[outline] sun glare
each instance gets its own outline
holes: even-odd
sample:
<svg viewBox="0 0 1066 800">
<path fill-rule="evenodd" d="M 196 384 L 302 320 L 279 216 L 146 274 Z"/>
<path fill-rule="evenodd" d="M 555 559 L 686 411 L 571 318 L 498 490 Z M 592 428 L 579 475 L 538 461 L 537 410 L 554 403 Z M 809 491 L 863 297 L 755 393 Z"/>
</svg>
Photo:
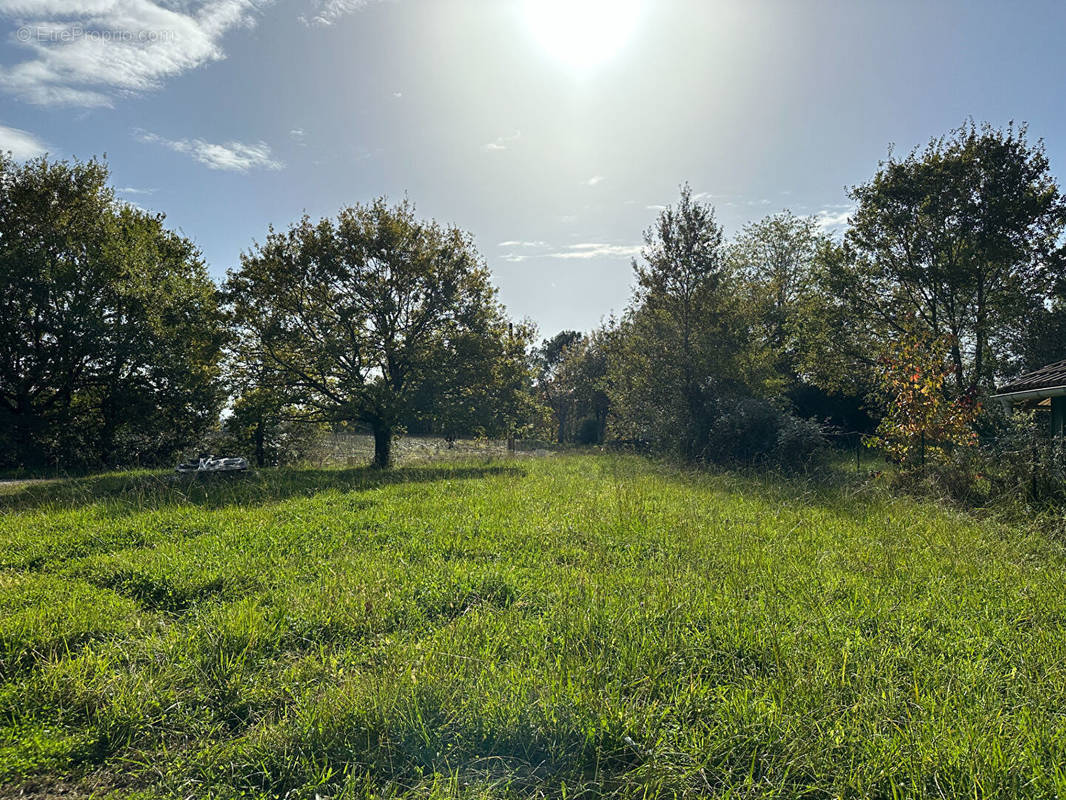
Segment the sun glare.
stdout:
<svg viewBox="0 0 1066 800">
<path fill-rule="evenodd" d="M 541 44 L 554 56 L 577 68 L 587 68 L 605 61 L 617 52 L 630 37 L 636 25 L 641 4 L 639 0 L 525 0 L 525 16 L 530 29 Z"/>
</svg>

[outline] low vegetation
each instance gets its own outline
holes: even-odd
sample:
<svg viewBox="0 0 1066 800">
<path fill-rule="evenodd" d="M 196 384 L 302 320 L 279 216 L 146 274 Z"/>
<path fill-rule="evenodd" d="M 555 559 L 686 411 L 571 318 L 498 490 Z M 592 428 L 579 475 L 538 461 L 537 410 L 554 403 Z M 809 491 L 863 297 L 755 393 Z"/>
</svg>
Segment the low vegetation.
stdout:
<svg viewBox="0 0 1066 800">
<path fill-rule="evenodd" d="M 1066 552 L 1043 532 L 999 526 L 855 484 L 793 482 L 771 477 L 684 471 L 635 457 L 570 455 L 536 459 L 480 459 L 393 469 L 277 470 L 205 480 L 142 472 L 9 487 L 0 496 L 0 782 L 0 796 L 56 792 L 134 797 L 590 796 L 713 795 L 737 797 L 1054 796 L 1066 792 L 1066 666 Z"/>
</svg>

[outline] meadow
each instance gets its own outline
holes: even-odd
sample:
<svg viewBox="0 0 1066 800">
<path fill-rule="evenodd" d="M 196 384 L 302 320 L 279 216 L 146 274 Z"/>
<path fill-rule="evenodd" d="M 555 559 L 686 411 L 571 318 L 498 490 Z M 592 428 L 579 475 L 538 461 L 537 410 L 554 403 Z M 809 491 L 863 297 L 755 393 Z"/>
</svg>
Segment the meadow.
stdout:
<svg viewBox="0 0 1066 800">
<path fill-rule="evenodd" d="M 1042 530 L 985 521 L 839 477 L 815 482 L 688 471 L 630 455 L 560 455 L 537 459 L 480 459 L 407 465 L 385 473 L 362 468 L 280 469 L 203 480 L 143 471 L 4 488 L 0 504 L 0 796 L 170 798 L 539 797 L 1048 797 L 1066 795 L 1066 558 L 1061 544 Z"/>
</svg>

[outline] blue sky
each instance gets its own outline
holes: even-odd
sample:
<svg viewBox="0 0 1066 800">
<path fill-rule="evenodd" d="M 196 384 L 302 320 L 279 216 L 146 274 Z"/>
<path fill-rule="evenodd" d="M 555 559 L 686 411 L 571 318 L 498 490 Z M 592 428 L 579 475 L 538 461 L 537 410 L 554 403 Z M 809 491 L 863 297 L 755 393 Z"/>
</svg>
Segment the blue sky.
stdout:
<svg viewBox="0 0 1066 800">
<path fill-rule="evenodd" d="M 630 260 L 660 205 L 673 201 L 682 180 L 715 206 L 728 234 L 783 207 L 818 217 L 835 230 L 849 211 L 845 187 L 869 178 L 892 144 L 903 152 L 966 121 L 1028 121 L 1031 137 L 1044 137 L 1056 175 L 1066 168 L 1066 108 L 1060 90 L 1066 67 L 1066 2 L 922 0 L 430 0 L 0 0 L 0 146 L 23 158 L 45 151 L 57 157 L 107 155 L 121 197 L 158 212 L 200 245 L 214 275 L 221 277 L 271 224 L 283 228 L 306 212 L 316 218 L 383 194 L 413 199 L 421 214 L 471 231 L 513 316 L 533 318 L 546 336 L 564 327 L 586 329 L 625 305 L 631 282 Z"/>
</svg>

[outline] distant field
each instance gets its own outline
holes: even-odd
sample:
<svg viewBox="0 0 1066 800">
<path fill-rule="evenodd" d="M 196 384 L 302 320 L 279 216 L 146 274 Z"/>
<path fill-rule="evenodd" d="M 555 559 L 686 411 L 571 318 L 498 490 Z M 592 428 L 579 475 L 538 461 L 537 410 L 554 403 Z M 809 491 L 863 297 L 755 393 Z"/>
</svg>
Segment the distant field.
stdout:
<svg viewBox="0 0 1066 800">
<path fill-rule="evenodd" d="M 1066 561 L 1062 547 L 1038 533 L 1007 529 L 923 505 L 850 488 L 816 489 L 764 479 L 689 474 L 630 456 L 557 456 L 543 459 L 487 459 L 407 466 L 387 475 L 361 469 L 281 470 L 206 480 L 142 472 L 18 487 L 0 498 L 0 796 L 236 797 L 575 797 L 671 795 L 749 797 L 1049 797 L 1066 794 Z"/>
<path fill-rule="evenodd" d="M 478 457 L 503 457 L 508 455 L 506 439 L 457 439 L 449 442 L 442 437 L 401 436 L 396 439 L 393 446 L 393 455 L 398 464 L 409 464 L 427 461 L 456 460 Z M 322 466 L 361 466 L 372 461 L 374 453 L 374 441 L 372 435 L 334 433 L 325 435 L 315 449 L 315 461 Z M 519 452 L 545 454 L 544 443 L 523 440 L 516 442 Z"/>
</svg>

